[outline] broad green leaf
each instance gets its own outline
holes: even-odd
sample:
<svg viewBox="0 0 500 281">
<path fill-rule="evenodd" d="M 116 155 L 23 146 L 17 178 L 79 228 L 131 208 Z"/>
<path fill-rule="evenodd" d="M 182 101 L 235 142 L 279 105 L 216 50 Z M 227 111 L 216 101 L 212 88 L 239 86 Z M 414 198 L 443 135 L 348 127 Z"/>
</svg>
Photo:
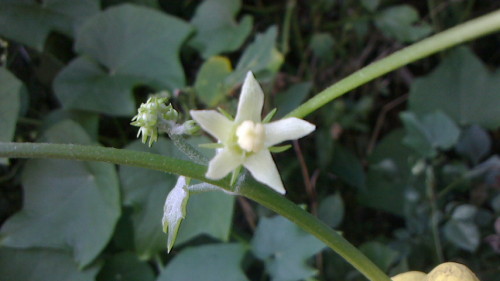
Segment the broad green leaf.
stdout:
<svg viewBox="0 0 500 281">
<path fill-rule="evenodd" d="M 122 252 L 111 257 L 107 259 L 104 265 L 98 275 L 96 279 L 98 281 L 151 281 L 155 280 L 155 275 L 153 270 L 149 264 L 138 259 L 137 256 L 132 253 L 128 252 Z"/>
<path fill-rule="evenodd" d="M 234 204 L 234 196 L 218 191 L 214 191 L 198 194 L 192 194 L 187 209 L 187 215 L 180 228 L 176 243 L 181 244 L 186 242 L 202 234 L 205 234 L 222 241 L 228 241 L 230 232 L 231 230 Z"/>
<path fill-rule="evenodd" d="M 460 130 L 454 122 L 445 114 L 440 111 L 426 114 L 419 119 L 413 112 L 403 112 L 400 116 L 404 124 L 407 133 L 402 142 L 412 148 L 423 156 L 428 157 L 433 157 L 437 155 L 437 149 L 447 150 L 454 146 L 457 142 L 460 135 Z"/>
<path fill-rule="evenodd" d="M 102 0 L 103 6 L 106 7 L 114 5 L 117 5 L 125 3 L 129 3 L 138 5 L 142 5 L 148 7 L 155 8 L 159 8 L 159 1 L 157 0 Z"/>
<path fill-rule="evenodd" d="M 312 37 L 309 46 L 317 60 L 319 64 L 325 65 L 333 62 L 334 54 L 334 49 L 335 41 L 330 33 L 315 33 Z"/>
<path fill-rule="evenodd" d="M 376 10 L 380 3 L 380 0 L 361 0 L 361 5 L 362 3 L 363 7 L 372 12 Z"/>
<path fill-rule="evenodd" d="M 161 251 L 165 251 L 167 247 L 167 236 L 162 229 L 162 219 L 164 203 L 169 192 L 175 185 L 178 176 L 147 169 L 125 166 L 120 166 L 119 174 L 121 179 L 124 204 L 133 208 L 132 220 L 133 222 L 136 251 L 141 259 L 149 259 Z M 221 192 L 208 192 L 201 194 L 194 194 L 190 196 L 190 200 L 187 207 L 186 218 L 182 223 L 176 241 L 176 245 L 186 242 L 201 234 L 206 234 L 216 239 L 227 240 L 230 232 L 234 198 Z M 129 149 L 144 151 L 166 155 L 177 158 L 185 159 L 184 155 L 169 141 L 160 138 L 150 149 L 138 140 L 125 148 Z M 195 139 L 192 144 L 196 147 L 197 143 L 208 143 L 206 138 Z"/>
<path fill-rule="evenodd" d="M 312 84 L 311 82 L 304 82 L 295 84 L 290 87 L 285 91 L 277 94 L 275 99 L 275 103 L 278 110 L 277 115 L 276 113 L 276 118 L 280 118 L 284 116 L 300 105 L 305 99 L 311 90 Z"/>
<path fill-rule="evenodd" d="M 480 243 L 480 232 L 475 220 L 478 210 L 476 206 L 468 204 L 463 204 L 458 206 L 454 209 L 450 220 L 445 224 L 443 229 L 445 237 L 456 246 L 468 251 L 473 252 L 477 249 Z"/>
<path fill-rule="evenodd" d="M 0 128 L 1 126 L 0 135 L 0 141 L 5 142 L 12 141 L 15 131 L 17 119 L 19 114 L 21 98 L 20 96 L 20 92 L 22 84 L 16 77 L 3 67 L 1 67 L 0 70 Z M 0 158 L 0 164 L 7 164 L 8 162 L 6 158 Z"/>
<path fill-rule="evenodd" d="M 336 193 L 337 194 L 327 196 L 320 202 L 318 210 L 318 217 L 324 222 L 331 227 L 334 228 L 338 227 L 342 221 L 344 216 L 344 205 L 343 200 L 340 194 Z"/>
<path fill-rule="evenodd" d="M 472 161 L 473 164 L 477 164 L 484 157 L 490 152 L 492 144 L 490 137 L 486 131 L 477 125 L 473 125 L 468 128 L 464 130 L 458 143 L 456 149 L 458 153 L 465 156 Z"/>
<path fill-rule="evenodd" d="M 475 252 L 478 247 L 480 243 L 480 233 L 478 227 L 472 222 L 451 219 L 445 224 L 443 229 L 445 237 L 452 243 L 456 246 L 462 249 L 466 250 L 470 252 Z"/>
<path fill-rule="evenodd" d="M 408 5 L 400 5 L 398 6 L 392 6 L 378 13 L 375 19 L 375 24 L 386 36 L 397 39 L 399 41 L 408 43 L 416 41 L 424 37 L 432 32 L 432 28 L 428 24 L 424 23 L 417 25 L 413 24 L 419 20 L 419 16 L 417 10 Z"/>
<path fill-rule="evenodd" d="M 500 104 L 500 96 L 498 92 L 500 88 L 500 70 L 493 74 L 491 74 L 482 63 L 469 49 L 463 48 L 458 48 L 449 54 L 434 71 L 427 76 L 416 80 L 412 85 L 410 90 L 409 105 L 410 110 L 419 115 L 438 110 L 441 110 L 449 116 L 460 125 L 470 125 L 474 124 L 479 125 L 485 128 L 494 129 L 500 127 L 500 114 L 498 114 L 498 104 Z"/>
<path fill-rule="evenodd" d="M 67 65 L 56 78 L 54 82 L 55 91 L 57 96 L 65 108 L 71 110 L 85 110 L 113 115 L 127 115 L 132 116 L 136 110 L 136 106 L 132 96 L 132 88 L 136 85 L 142 84 L 143 80 L 139 77 L 128 75 L 118 75 L 114 76 L 107 73 L 100 67 L 85 57 L 79 57 Z"/>
<path fill-rule="evenodd" d="M 0 4 L 0 35 L 18 42 L 29 46 L 41 51 L 50 32 L 55 31 L 71 36 L 75 33 L 80 25 L 88 18 L 99 11 L 100 5 L 99 0 L 81 0 L 77 1 L 71 0 L 46 0 L 42 1 L 30 0 L 3 0 Z"/>
<path fill-rule="evenodd" d="M 231 72 L 232 71 L 231 62 L 225 57 L 215 56 L 204 62 L 198 73 L 194 87 L 197 95 L 203 103 L 204 103 L 209 107 L 215 107 L 227 94 L 230 89 L 224 82 Z"/>
<path fill-rule="evenodd" d="M 453 211 L 452 215 L 452 219 L 461 221 L 466 222 L 474 222 L 474 219 L 478 211 L 477 207 L 473 205 L 469 204 L 463 204 L 461 205 L 456 207 Z"/>
<path fill-rule="evenodd" d="M 110 8 L 88 20 L 80 29 L 77 35 L 75 46 L 76 51 L 82 55 L 67 66 L 56 78 L 54 83 L 55 91 L 63 106 L 67 108 L 94 111 L 115 115 L 132 115 L 135 111 L 135 106 L 132 94 L 133 87 L 143 84 L 160 90 L 165 89 L 173 90 L 184 86 L 185 80 L 183 71 L 178 54 L 180 46 L 190 33 L 191 29 L 186 23 L 176 18 L 152 9 L 127 4 Z"/>
<path fill-rule="evenodd" d="M 63 109 L 57 109 L 50 112 L 44 119 L 42 129 L 45 130 L 59 122 L 69 119 L 79 124 L 86 131 L 90 138 L 94 140 L 98 138 L 99 122 L 100 117 L 98 114 L 89 112 L 82 111 L 72 110 L 67 111 Z"/>
<path fill-rule="evenodd" d="M 132 218 L 134 233 L 134 239 L 136 252 L 139 257 L 144 260 L 150 259 L 160 251 L 166 250 L 167 240 L 167 236 L 163 233 L 161 223 L 163 211 L 163 206 L 168 193 L 175 184 L 177 176 L 152 170 L 126 166 L 120 166 L 119 173 L 122 188 L 123 204 L 133 208 Z M 175 152 L 175 148 L 171 144 L 160 138 L 158 142 L 150 148 L 140 142 L 139 140 L 126 147 L 126 149 L 136 150 L 162 154 L 171 156 Z"/>
<path fill-rule="evenodd" d="M 363 167 L 359 159 L 350 151 L 338 143 L 335 143 L 333 149 L 332 161 L 331 166 L 331 171 L 343 181 L 350 185 L 355 187 L 362 190 L 365 186 L 365 175 Z"/>
<path fill-rule="evenodd" d="M 415 157 L 415 153 L 401 142 L 405 133 L 401 130 L 394 130 L 379 143 L 368 159 L 369 165 L 366 181 L 366 189 L 358 193 L 358 198 L 361 204 L 374 208 L 387 211 L 397 215 L 404 216 L 406 207 L 410 199 L 414 197 L 416 191 L 414 185 L 418 185 L 420 182 L 410 182 L 412 162 L 409 160 Z"/>
<path fill-rule="evenodd" d="M 0 247 L 0 275 L 3 280 L 28 281 L 44 281 L 48 280 L 69 281 L 94 281 L 100 266 L 98 265 L 92 265 L 82 270 L 78 270 L 79 267 L 72 258 L 71 253 L 66 251 L 37 248 L 38 249 L 17 249 L 5 247 Z"/>
<path fill-rule="evenodd" d="M 196 33 L 189 43 L 201 53 L 202 57 L 206 59 L 210 57 L 224 52 L 228 52 L 236 50 L 241 46 L 252 30 L 253 18 L 250 16 L 244 16 L 241 20 L 239 24 L 235 21 L 234 17 L 240 9 L 241 5 L 241 0 L 205 0 L 199 5 L 195 14 L 190 23 L 196 27 Z"/>
<path fill-rule="evenodd" d="M 309 266 L 306 261 L 325 247 L 325 245 L 311 234 L 305 232 L 293 223 L 280 216 L 271 218 L 262 217 L 260 220 L 252 240 L 252 251 L 256 257 L 265 262 L 267 272 L 271 275 L 273 281 L 281 281 L 304 280 L 315 275 L 317 271 Z"/>
<path fill-rule="evenodd" d="M 360 246 L 360 251 L 362 252 L 372 261 L 383 271 L 388 271 L 389 267 L 395 262 L 398 257 L 398 252 L 381 243 L 377 242 L 367 242 Z"/>
<path fill-rule="evenodd" d="M 400 114 L 400 117 L 403 122 L 405 126 L 406 135 L 403 141 L 407 146 L 413 148 L 417 152 L 423 156 L 428 157 L 433 157 L 437 155 L 436 147 L 433 147 L 425 128 L 422 124 L 413 113 L 409 112 L 404 112 Z"/>
<path fill-rule="evenodd" d="M 275 45 L 277 34 L 277 28 L 273 25 L 264 33 L 257 34 L 255 40 L 247 47 L 246 47 L 244 52 L 240 58 L 233 73 L 226 79 L 226 84 L 231 87 L 233 87 L 244 80 L 245 75 L 248 71 L 252 71 L 254 75 L 261 78 L 269 74 L 270 71 L 277 71 L 283 61 L 283 56 L 276 50 Z"/>
<path fill-rule="evenodd" d="M 212 244 L 201 246 L 186 248 L 172 259 L 158 277 L 157 281 L 168 281 L 172 280 L 179 281 L 195 281 L 193 280 L 214 281 L 228 280 L 235 281 L 246 281 L 248 280 L 241 268 L 241 263 L 246 251 L 244 246 L 240 244 Z"/>
<path fill-rule="evenodd" d="M 22 175 L 22 182 L 24 194 L 23 209 L 8 219 L 2 227 L 1 232 L 3 245 L 17 248 L 46 247 L 72 250 L 74 258 L 81 267 L 85 266 L 92 262 L 106 245 L 112 235 L 116 223 L 120 215 L 119 188 L 114 166 L 106 163 L 94 162 L 83 162 L 66 160 L 34 159 L 27 162 Z M 82 128 L 72 121 L 66 121 L 58 124 L 46 132 L 42 141 L 54 143 L 68 143 L 93 144 Z"/>
<path fill-rule="evenodd" d="M 491 201 L 491 206 L 495 212 L 499 213 L 500 211 L 500 194 L 496 195 Z M 500 234 L 500 231 L 497 232 Z"/>
</svg>

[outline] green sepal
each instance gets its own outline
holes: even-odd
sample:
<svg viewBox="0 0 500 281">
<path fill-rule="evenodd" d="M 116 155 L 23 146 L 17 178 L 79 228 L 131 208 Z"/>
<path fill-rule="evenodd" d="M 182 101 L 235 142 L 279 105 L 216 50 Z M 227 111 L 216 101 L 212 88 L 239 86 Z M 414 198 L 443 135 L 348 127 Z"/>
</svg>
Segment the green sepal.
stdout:
<svg viewBox="0 0 500 281">
<path fill-rule="evenodd" d="M 291 145 L 285 145 L 281 146 L 273 146 L 268 148 L 269 151 L 274 153 L 278 153 L 283 152 L 291 148 L 293 146 Z"/>
<path fill-rule="evenodd" d="M 208 143 L 204 144 L 200 144 L 197 146 L 203 148 L 216 149 L 222 148 L 225 146 L 221 143 Z"/>
<path fill-rule="evenodd" d="M 234 121 L 234 118 L 226 111 L 220 107 L 217 107 L 217 110 L 227 118 L 231 121 Z"/>
<path fill-rule="evenodd" d="M 262 122 L 263 123 L 269 123 L 270 121 L 275 115 L 277 111 L 277 108 L 275 108 L 271 110 L 265 117 Z"/>
<path fill-rule="evenodd" d="M 241 165 L 239 166 L 234 170 L 233 171 L 231 176 L 230 185 L 231 187 L 235 187 L 234 186 L 238 178 L 241 171 Z"/>
</svg>

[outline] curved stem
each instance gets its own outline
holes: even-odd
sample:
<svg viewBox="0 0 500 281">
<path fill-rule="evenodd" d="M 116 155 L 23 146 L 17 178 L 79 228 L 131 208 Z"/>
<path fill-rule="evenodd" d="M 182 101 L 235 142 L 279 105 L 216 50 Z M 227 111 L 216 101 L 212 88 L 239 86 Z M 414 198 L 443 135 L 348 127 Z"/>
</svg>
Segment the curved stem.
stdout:
<svg viewBox="0 0 500 281">
<path fill-rule="evenodd" d="M 500 30 L 500 10 L 498 10 L 444 31 L 412 45 L 405 48 L 389 56 L 367 66 L 357 71 L 314 96 L 306 102 L 285 116 L 288 117 L 295 117 L 302 118 L 318 109 L 329 102 L 358 87 L 376 78 L 410 63 L 443 50 L 462 43 L 494 32 Z"/>
<path fill-rule="evenodd" d="M 133 166 L 173 173 L 196 179 L 218 186 L 232 192 L 228 178 L 217 181 L 204 178 L 206 167 L 192 162 L 177 159 L 151 153 L 95 146 L 66 144 L 30 143 L 0 143 L 0 157 L 17 158 L 49 158 L 107 162 L 116 164 Z M 345 259 L 370 280 L 377 281 L 390 281 L 389 277 L 385 274 L 355 247 L 331 228 L 281 195 L 251 179 L 242 182 L 238 189 L 240 195 L 247 197 L 287 218 L 322 241 Z"/>
<path fill-rule="evenodd" d="M 240 188 L 239 193 L 244 196 L 272 210 L 293 222 L 322 241 L 348 262 L 370 280 L 375 281 L 390 281 L 389 277 L 382 271 L 377 266 L 355 247 L 334 230 L 315 217 L 284 197 L 264 186 L 255 182 L 251 182 Z"/>
</svg>

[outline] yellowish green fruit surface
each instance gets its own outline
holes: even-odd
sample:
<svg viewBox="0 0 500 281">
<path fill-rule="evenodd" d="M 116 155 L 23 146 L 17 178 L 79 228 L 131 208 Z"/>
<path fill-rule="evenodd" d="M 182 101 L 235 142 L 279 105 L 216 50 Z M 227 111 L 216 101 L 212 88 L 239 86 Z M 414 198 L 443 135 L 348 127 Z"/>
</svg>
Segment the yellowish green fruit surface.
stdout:
<svg viewBox="0 0 500 281">
<path fill-rule="evenodd" d="M 422 272 L 418 271 L 409 271 L 397 275 L 390 278 L 394 281 L 424 281 L 426 276 L 426 274 Z"/>
<path fill-rule="evenodd" d="M 423 281 L 480 281 L 476 276 L 469 268 L 464 265 L 457 263 L 451 262 L 447 262 L 439 265 L 432 270 Z"/>
</svg>

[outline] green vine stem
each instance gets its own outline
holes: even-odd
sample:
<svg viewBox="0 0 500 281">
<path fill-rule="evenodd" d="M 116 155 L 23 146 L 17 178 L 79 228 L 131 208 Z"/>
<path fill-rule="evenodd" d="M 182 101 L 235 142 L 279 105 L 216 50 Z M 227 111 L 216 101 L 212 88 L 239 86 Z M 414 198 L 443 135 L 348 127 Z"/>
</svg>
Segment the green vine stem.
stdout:
<svg viewBox="0 0 500 281">
<path fill-rule="evenodd" d="M 456 26 L 407 47 L 361 69 L 357 71 L 319 93 L 291 112 L 285 117 L 294 117 L 303 118 L 329 102 L 358 87 L 387 73 L 413 62 L 443 50 L 465 42 L 494 32 L 500 30 L 500 9 L 485 15 Z"/>
<path fill-rule="evenodd" d="M 33 143 L 0 143 L 0 157 L 15 158 L 48 158 L 107 162 L 116 164 L 140 167 L 181 175 L 206 182 L 232 192 L 228 178 L 219 181 L 209 180 L 204 177 L 206 167 L 192 162 L 168 157 L 161 155 L 144 152 L 95 146 L 67 144 Z M 237 188 L 237 193 L 255 201 L 264 206 L 287 218 L 322 241 L 345 259 L 370 280 L 377 281 L 390 281 L 389 277 L 385 274 L 355 247 L 335 231 L 315 217 L 284 197 L 273 191 L 269 188 L 251 179 L 246 179 Z"/>
</svg>

